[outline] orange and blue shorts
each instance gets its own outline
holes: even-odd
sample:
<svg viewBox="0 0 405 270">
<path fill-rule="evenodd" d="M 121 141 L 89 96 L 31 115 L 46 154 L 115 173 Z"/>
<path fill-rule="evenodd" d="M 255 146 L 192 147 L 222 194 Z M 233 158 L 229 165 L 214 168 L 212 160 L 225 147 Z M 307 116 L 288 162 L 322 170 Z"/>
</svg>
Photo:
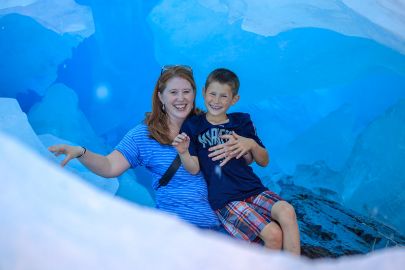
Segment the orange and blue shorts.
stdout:
<svg viewBox="0 0 405 270">
<path fill-rule="evenodd" d="M 283 200 L 280 196 L 268 190 L 266 190 L 259 194 L 248 198 L 242 201 L 234 201 L 229 203 L 224 207 L 215 211 L 219 219 L 228 233 L 235 238 L 263 244 L 263 242 L 259 236 L 264 227 L 272 221 L 271 216 L 271 210 L 273 205 L 278 201 Z"/>
</svg>

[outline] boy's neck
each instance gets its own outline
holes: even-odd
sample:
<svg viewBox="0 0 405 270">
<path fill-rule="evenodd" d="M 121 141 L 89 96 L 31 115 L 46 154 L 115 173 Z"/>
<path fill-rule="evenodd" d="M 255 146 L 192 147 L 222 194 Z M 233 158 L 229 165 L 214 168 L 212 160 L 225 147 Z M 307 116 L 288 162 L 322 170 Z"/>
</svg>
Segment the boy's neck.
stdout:
<svg viewBox="0 0 405 270">
<path fill-rule="evenodd" d="M 229 120 L 227 114 L 217 115 L 216 116 L 209 114 L 211 113 L 206 113 L 206 120 L 210 123 L 214 125 L 224 124 L 228 122 L 229 122 Z"/>
</svg>

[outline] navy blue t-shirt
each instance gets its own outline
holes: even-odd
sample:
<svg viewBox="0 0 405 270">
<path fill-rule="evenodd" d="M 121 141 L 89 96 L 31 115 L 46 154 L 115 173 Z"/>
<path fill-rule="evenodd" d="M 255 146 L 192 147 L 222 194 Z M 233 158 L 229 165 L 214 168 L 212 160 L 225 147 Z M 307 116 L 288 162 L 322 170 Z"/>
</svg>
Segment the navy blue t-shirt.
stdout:
<svg viewBox="0 0 405 270">
<path fill-rule="evenodd" d="M 265 147 L 257 135 L 249 114 L 245 113 L 232 113 L 227 115 L 229 120 L 226 124 L 213 125 L 206 120 L 205 114 L 192 117 L 186 120 L 181 129 L 181 132 L 185 132 L 190 138 L 190 144 L 189 151 L 192 156 L 198 156 L 200 166 L 208 185 L 208 195 L 211 206 L 214 210 L 221 209 L 228 203 L 232 201 L 240 201 L 252 196 L 256 195 L 266 190 L 258 176 L 254 173 L 252 168 L 248 165 L 243 157 L 239 159 L 234 158 L 230 160 L 222 167 L 219 166 L 220 161 L 214 161 L 208 156 L 210 147 L 226 142 L 225 140 L 220 138 L 221 135 L 228 134 L 234 131 L 239 135 L 249 138 L 254 139 L 260 146 Z"/>
</svg>

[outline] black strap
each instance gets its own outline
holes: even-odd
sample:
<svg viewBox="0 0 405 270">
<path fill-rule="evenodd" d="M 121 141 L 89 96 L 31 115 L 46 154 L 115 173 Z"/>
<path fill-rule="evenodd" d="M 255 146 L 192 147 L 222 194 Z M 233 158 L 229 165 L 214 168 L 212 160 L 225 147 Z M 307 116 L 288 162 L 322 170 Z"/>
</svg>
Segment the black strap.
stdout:
<svg viewBox="0 0 405 270">
<path fill-rule="evenodd" d="M 180 156 L 177 153 L 176 157 L 171 164 L 159 181 L 159 184 L 157 188 L 158 188 L 162 186 L 166 186 L 174 175 L 181 164 Z"/>
</svg>

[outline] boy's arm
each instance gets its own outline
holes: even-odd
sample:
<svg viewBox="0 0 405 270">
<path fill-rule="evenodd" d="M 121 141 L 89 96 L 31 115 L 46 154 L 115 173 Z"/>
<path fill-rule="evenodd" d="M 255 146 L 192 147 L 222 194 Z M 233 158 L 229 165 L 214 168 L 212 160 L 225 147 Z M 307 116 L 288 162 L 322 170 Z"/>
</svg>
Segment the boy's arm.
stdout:
<svg viewBox="0 0 405 270">
<path fill-rule="evenodd" d="M 263 167 L 267 166 L 269 162 L 269 156 L 267 150 L 263 147 L 258 144 L 254 139 L 244 137 L 239 135 L 234 132 L 233 133 L 232 135 L 236 138 L 237 142 L 234 146 L 230 147 L 231 155 L 230 153 L 231 156 L 236 155 L 237 155 L 236 159 L 238 159 L 243 156 L 250 152 L 254 161 L 259 165 Z"/>
<path fill-rule="evenodd" d="M 251 152 L 249 152 L 244 155 L 243 156 L 243 157 L 248 165 L 251 165 L 249 164 L 253 163 L 254 160 Z"/>
<path fill-rule="evenodd" d="M 197 174 L 200 170 L 199 162 L 197 157 L 195 156 L 191 156 L 188 149 L 190 144 L 190 139 L 188 135 L 183 132 L 183 133 L 177 135 L 172 143 L 172 144 L 176 149 L 179 154 L 182 163 L 184 168 L 189 172 L 192 174 Z"/>
<path fill-rule="evenodd" d="M 256 129 L 251 119 L 249 114 L 241 114 L 241 118 L 243 123 L 239 128 L 238 132 L 241 136 L 233 132 L 235 138 L 242 143 L 246 143 L 246 146 L 249 150 L 250 153 L 251 151 L 252 159 L 259 165 L 263 167 L 267 166 L 269 162 L 269 157 L 268 153 L 257 134 Z"/>
<path fill-rule="evenodd" d="M 269 162 L 269 156 L 267 151 L 264 147 L 260 146 L 257 142 L 252 139 L 246 138 L 247 139 L 251 141 L 251 143 L 252 147 L 250 151 L 252 155 L 253 160 L 259 165 L 263 167 L 267 166 Z"/>
<path fill-rule="evenodd" d="M 191 156 L 188 150 L 187 151 L 187 152 L 183 154 L 181 154 L 179 153 L 180 158 L 185 169 L 192 174 L 197 174 L 200 170 L 199 162 L 197 157 L 195 156 Z"/>
</svg>

